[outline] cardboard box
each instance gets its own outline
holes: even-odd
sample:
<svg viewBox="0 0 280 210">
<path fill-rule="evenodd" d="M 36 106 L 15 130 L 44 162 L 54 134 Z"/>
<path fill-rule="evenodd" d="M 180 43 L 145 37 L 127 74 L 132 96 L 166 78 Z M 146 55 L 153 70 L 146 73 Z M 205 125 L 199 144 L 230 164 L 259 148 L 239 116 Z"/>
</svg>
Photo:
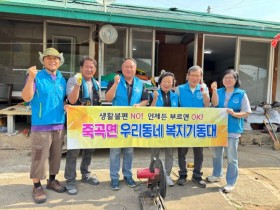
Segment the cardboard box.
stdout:
<svg viewBox="0 0 280 210">
<path fill-rule="evenodd" d="M 7 117 L 5 116 L 0 116 L 0 127 L 7 126 Z"/>
</svg>

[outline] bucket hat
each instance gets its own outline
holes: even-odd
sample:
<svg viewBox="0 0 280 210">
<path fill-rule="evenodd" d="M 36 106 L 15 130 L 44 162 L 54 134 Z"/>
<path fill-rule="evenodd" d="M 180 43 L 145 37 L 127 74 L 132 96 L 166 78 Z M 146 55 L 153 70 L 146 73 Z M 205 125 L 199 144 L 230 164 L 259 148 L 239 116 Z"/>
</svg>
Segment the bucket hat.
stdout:
<svg viewBox="0 0 280 210">
<path fill-rule="evenodd" d="M 39 58 L 40 62 L 44 65 L 44 64 L 43 60 L 45 56 L 54 56 L 59 58 L 60 60 L 60 66 L 63 65 L 64 61 L 63 53 L 59 53 L 55 48 L 47 48 L 43 53 L 39 52 Z"/>
</svg>

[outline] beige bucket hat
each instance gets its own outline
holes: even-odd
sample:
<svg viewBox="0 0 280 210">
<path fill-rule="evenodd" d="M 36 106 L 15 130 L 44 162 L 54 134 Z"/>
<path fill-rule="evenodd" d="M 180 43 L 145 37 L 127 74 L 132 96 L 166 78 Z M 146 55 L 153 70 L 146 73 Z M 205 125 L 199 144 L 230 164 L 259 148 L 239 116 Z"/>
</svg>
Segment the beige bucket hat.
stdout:
<svg viewBox="0 0 280 210">
<path fill-rule="evenodd" d="M 55 48 L 47 48 L 43 53 L 39 52 L 39 58 L 40 62 L 44 65 L 43 58 L 46 56 L 54 56 L 59 58 L 60 60 L 60 66 L 63 65 L 64 61 L 63 53 L 59 53 Z"/>
</svg>

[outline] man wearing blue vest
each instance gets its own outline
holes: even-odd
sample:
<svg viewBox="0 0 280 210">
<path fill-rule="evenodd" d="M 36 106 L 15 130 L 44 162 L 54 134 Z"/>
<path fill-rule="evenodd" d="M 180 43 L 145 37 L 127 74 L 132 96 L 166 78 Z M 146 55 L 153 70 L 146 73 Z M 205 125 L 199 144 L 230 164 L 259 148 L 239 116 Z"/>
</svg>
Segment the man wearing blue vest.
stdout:
<svg viewBox="0 0 280 210">
<path fill-rule="evenodd" d="M 80 62 L 80 72 L 82 73 L 78 73 L 73 77 L 69 78 L 67 85 L 67 98 L 69 103 L 73 105 L 94 106 L 100 105 L 99 86 L 97 81 L 93 78 L 96 72 L 97 66 L 96 60 L 87 56 L 82 58 Z M 78 149 L 67 150 L 65 171 L 64 175 L 66 179 L 66 190 L 69 195 L 74 195 L 78 193 L 76 185 L 76 165 L 80 150 Z M 94 152 L 94 149 L 82 149 L 82 158 L 80 166 L 80 170 L 82 175 L 81 181 L 88 184 L 95 185 L 99 184 L 99 181 L 96 176 L 92 175 L 89 170 L 89 166 L 91 162 L 92 156 Z"/>
<path fill-rule="evenodd" d="M 105 96 L 107 101 L 112 102 L 112 106 L 146 106 L 148 102 L 148 94 L 145 90 L 143 82 L 135 76 L 136 72 L 137 65 L 136 61 L 132 58 L 128 58 L 123 61 L 122 67 L 122 76 L 116 75 L 113 81 L 108 84 L 107 91 Z M 111 189 L 114 190 L 119 190 L 119 180 L 120 160 L 121 150 L 123 150 L 123 161 L 122 172 L 124 176 L 124 181 L 131 187 L 135 187 L 136 184 L 132 177 L 133 148 L 110 148 L 110 167 Z"/>
<path fill-rule="evenodd" d="M 32 195 L 35 203 L 44 203 L 47 198 L 40 181 L 46 178 L 47 169 L 49 166 L 49 177 L 46 188 L 60 193 L 65 191 L 65 187 L 60 184 L 55 178 L 59 171 L 61 159 L 64 136 L 64 126 L 65 120 L 64 105 L 64 101 L 66 93 L 66 82 L 62 75 L 58 69 L 64 62 L 63 54 L 52 48 L 48 48 L 42 53 L 40 53 L 39 61 L 45 66 L 41 71 L 37 71 L 36 65 L 28 69 L 28 77 L 22 92 L 23 101 L 30 102 L 32 110 L 31 123 L 31 164 L 30 177 L 33 181 L 34 186 Z"/>
<path fill-rule="evenodd" d="M 187 80 L 186 84 L 181 85 L 176 88 L 175 92 L 179 95 L 179 99 L 180 107 L 209 107 L 210 101 L 209 92 L 207 86 L 203 83 L 201 83 L 203 74 L 203 72 L 200 66 L 193 66 L 188 69 L 187 76 Z M 192 177 L 192 181 L 198 186 L 202 188 L 206 188 L 206 184 L 202 177 L 202 172 L 201 172 L 203 161 L 203 147 L 193 147 L 194 159 L 194 168 Z M 188 148 L 178 148 L 179 175 L 179 180 L 178 178 L 177 184 L 182 186 L 186 183 L 187 179 L 186 156 L 188 152 Z"/>
</svg>

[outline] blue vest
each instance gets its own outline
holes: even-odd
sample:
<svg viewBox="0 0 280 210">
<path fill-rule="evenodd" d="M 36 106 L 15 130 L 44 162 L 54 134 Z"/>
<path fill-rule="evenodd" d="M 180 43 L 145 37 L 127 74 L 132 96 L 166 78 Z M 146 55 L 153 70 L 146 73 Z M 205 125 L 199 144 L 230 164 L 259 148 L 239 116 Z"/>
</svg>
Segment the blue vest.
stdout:
<svg viewBox="0 0 280 210">
<path fill-rule="evenodd" d="M 172 91 L 170 91 L 170 97 L 171 107 L 178 107 L 178 95 Z M 158 94 L 158 99 L 156 105 L 158 107 L 162 107 L 164 106 L 164 102 L 162 94 L 162 92 L 160 89 L 158 90 L 157 91 L 159 95 Z M 153 97 L 153 94 L 152 95 Z"/>
<path fill-rule="evenodd" d="M 42 71 L 38 72 L 35 79 L 36 89 L 33 98 L 30 103 L 32 110 L 32 126 L 42 125 L 63 124 L 65 123 L 64 103 L 64 99 L 66 94 L 66 82 L 62 75 L 58 70 L 56 73 L 56 80 L 53 80 L 50 74 L 44 69 Z"/>
<path fill-rule="evenodd" d="M 204 107 L 203 96 L 200 90 L 200 84 L 197 85 L 193 94 L 189 86 L 188 81 L 187 83 L 179 86 L 179 92 L 180 106 L 183 107 Z"/>
<path fill-rule="evenodd" d="M 234 110 L 234 112 L 240 112 L 241 110 L 242 102 L 245 91 L 238 88 L 235 88 L 228 102 L 228 106 L 227 108 L 230 108 Z M 228 118 L 228 133 L 243 133 L 244 118 L 236 118 L 232 116 L 229 113 Z M 221 108 L 225 108 L 224 106 L 225 98 L 226 91 L 225 88 L 221 88 L 217 90 L 217 93 L 219 98 L 219 102 L 218 107 Z"/>
<path fill-rule="evenodd" d="M 99 93 L 99 85 L 98 87 L 97 82 L 94 78 L 90 79 L 92 80 L 93 87 L 92 88 L 92 102 L 91 102 L 88 88 L 87 83 L 84 79 L 82 79 L 82 83 L 80 87 L 79 96 L 79 97 L 75 105 L 93 105 L 91 106 L 101 105 L 101 103 Z"/>
<path fill-rule="evenodd" d="M 139 78 L 135 77 L 134 78 L 133 80 L 132 95 L 131 99 L 130 104 L 128 104 L 127 85 L 125 80 L 123 76 L 121 76 L 120 81 L 116 90 L 115 96 L 112 102 L 112 105 L 115 106 L 132 106 L 141 102 L 141 98 L 143 90 L 143 83 Z"/>
</svg>

